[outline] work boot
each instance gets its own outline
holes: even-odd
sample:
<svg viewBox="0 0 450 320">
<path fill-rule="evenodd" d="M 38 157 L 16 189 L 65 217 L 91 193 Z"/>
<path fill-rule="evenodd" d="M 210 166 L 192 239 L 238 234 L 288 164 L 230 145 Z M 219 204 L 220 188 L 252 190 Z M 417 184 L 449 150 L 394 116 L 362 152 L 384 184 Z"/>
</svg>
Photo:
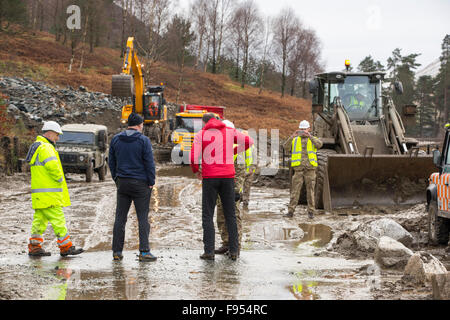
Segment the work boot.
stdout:
<svg viewBox="0 0 450 320">
<path fill-rule="evenodd" d="M 312 211 L 308 211 L 308 215 L 309 219 L 314 219 L 314 213 Z"/>
<path fill-rule="evenodd" d="M 288 213 L 284 215 L 283 216 L 283 217 L 288 218 L 293 218 L 294 214 L 293 216 L 293 213 Z"/>
<path fill-rule="evenodd" d="M 144 262 L 153 262 L 157 260 L 157 256 L 156 258 L 151 252 L 140 252 L 139 257 L 139 261 Z"/>
<path fill-rule="evenodd" d="M 78 255 L 84 252 L 84 249 L 80 248 L 77 249 L 76 247 L 72 245 L 72 246 L 67 249 L 62 249 L 61 247 L 60 255 L 63 257 L 65 257 L 69 255 Z"/>
<path fill-rule="evenodd" d="M 119 261 L 123 260 L 123 256 L 121 252 L 117 252 L 113 253 L 113 260 L 115 261 Z"/>
<path fill-rule="evenodd" d="M 201 255 L 200 254 L 200 259 L 207 260 L 215 260 L 215 258 L 214 254 L 210 254 L 204 253 Z"/>
<path fill-rule="evenodd" d="M 37 257 L 44 256 L 51 256 L 51 253 L 46 251 L 39 246 L 40 247 L 36 247 L 30 244 L 29 245 L 29 251 L 28 255 L 31 256 Z"/>
<path fill-rule="evenodd" d="M 228 256 L 229 256 L 231 260 L 236 261 L 240 254 L 239 255 L 239 251 L 235 253 L 233 253 L 229 252 Z"/>
<path fill-rule="evenodd" d="M 215 249 L 215 254 L 225 254 L 227 253 L 229 249 L 228 246 L 223 245 L 223 246 L 216 250 Z"/>
</svg>

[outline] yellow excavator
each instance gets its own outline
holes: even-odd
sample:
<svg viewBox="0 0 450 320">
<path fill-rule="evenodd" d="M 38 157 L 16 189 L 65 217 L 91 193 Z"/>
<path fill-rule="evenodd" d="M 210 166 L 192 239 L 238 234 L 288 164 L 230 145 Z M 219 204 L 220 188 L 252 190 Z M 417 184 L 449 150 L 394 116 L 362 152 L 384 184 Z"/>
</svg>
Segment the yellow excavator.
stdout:
<svg viewBox="0 0 450 320">
<path fill-rule="evenodd" d="M 133 112 L 140 114 L 144 119 L 144 134 L 150 138 L 156 144 L 168 142 L 170 135 L 170 129 L 168 119 L 168 112 L 164 95 L 164 85 L 154 86 L 149 86 L 145 89 L 144 75 L 142 70 L 143 66 L 139 61 L 136 49 L 134 43 L 134 37 L 129 37 L 127 43 L 126 51 L 121 74 L 112 76 L 112 95 L 118 97 L 133 98 L 133 104 L 124 105 L 122 109 L 121 123 L 126 125 L 129 115 Z"/>
</svg>

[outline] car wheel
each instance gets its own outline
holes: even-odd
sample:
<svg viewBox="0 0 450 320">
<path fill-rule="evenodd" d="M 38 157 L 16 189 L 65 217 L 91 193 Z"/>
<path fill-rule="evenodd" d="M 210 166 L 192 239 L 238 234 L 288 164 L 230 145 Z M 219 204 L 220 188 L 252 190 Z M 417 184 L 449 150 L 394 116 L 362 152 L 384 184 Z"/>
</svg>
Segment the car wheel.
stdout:
<svg viewBox="0 0 450 320">
<path fill-rule="evenodd" d="M 91 161 L 89 166 L 86 170 L 86 182 L 91 182 L 92 180 L 93 173 L 94 171 L 93 164 Z"/>
<path fill-rule="evenodd" d="M 106 163 L 104 163 L 98 170 L 99 180 L 101 181 L 105 181 L 106 171 Z"/>
<path fill-rule="evenodd" d="M 438 216 L 438 208 L 437 203 L 434 201 L 430 203 L 428 210 L 428 235 L 430 243 L 436 245 L 441 244 L 445 245 L 448 244 L 449 238 L 449 220 Z"/>
</svg>

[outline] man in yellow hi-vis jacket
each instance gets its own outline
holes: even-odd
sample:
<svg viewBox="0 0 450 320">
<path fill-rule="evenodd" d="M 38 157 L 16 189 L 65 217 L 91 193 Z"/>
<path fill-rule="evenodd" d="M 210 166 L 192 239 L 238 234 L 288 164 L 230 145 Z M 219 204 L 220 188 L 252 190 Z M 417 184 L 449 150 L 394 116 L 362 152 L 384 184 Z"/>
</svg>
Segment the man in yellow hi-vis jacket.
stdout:
<svg viewBox="0 0 450 320">
<path fill-rule="evenodd" d="M 300 197 L 301 189 L 305 180 L 306 184 L 308 209 L 308 215 L 311 220 L 314 216 L 315 208 L 315 190 L 316 170 L 318 166 L 317 151 L 324 145 L 319 139 L 311 135 L 311 130 L 309 122 L 305 120 L 300 123 L 299 129 L 291 138 L 287 140 L 283 147 L 286 149 L 291 147 L 291 166 L 294 170 L 294 174 L 292 178 L 290 200 L 288 208 L 288 213 L 284 217 L 292 218 Z"/>
<path fill-rule="evenodd" d="M 43 235 L 50 221 L 56 236 L 61 256 L 76 255 L 82 253 L 84 249 L 77 249 L 72 243 L 66 225 L 66 221 L 62 208 L 71 205 L 68 191 L 61 162 L 58 153 L 55 148 L 55 143 L 59 140 L 59 135 L 63 133 L 59 124 L 53 121 L 45 122 L 42 130 L 44 134 L 37 137 L 36 142 L 32 144 L 28 152 L 26 160 L 29 163 L 31 172 L 31 186 L 32 206 L 35 212 L 31 230 L 31 236 L 29 246 L 29 256 L 50 256 L 50 253 L 45 251 L 42 247 L 43 239 Z"/>
</svg>

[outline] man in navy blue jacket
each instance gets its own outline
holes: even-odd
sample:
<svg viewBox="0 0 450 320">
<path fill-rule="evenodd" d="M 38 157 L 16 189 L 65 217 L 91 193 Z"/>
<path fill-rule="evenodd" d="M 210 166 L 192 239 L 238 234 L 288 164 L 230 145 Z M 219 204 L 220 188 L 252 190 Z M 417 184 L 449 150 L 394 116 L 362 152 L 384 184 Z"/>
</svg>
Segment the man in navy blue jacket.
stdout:
<svg viewBox="0 0 450 320">
<path fill-rule="evenodd" d="M 113 242 L 112 247 L 114 260 L 123 260 L 122 254 L 124 243 L 126 225 L 128 212 L 132 202 L 134 202 L 138 219 L 139 229 L 139 261 L 155 261 L 157 258 L 150 253 L 149 241 L 150 225 L 148 221 L 148 217 L 150 206 L 151 191 L 155 183 L 155 167 L 150 139 L 142 134 L 143 126 L 143 118 L 135 113 L 131 113 L 128 119 L 128 130 L 116 135 L 111 141 L 109 153 L 109 165 L 112 177 L 117 185 L 117 200 L 116 213 L 113 234 Z"/>
</svg>

